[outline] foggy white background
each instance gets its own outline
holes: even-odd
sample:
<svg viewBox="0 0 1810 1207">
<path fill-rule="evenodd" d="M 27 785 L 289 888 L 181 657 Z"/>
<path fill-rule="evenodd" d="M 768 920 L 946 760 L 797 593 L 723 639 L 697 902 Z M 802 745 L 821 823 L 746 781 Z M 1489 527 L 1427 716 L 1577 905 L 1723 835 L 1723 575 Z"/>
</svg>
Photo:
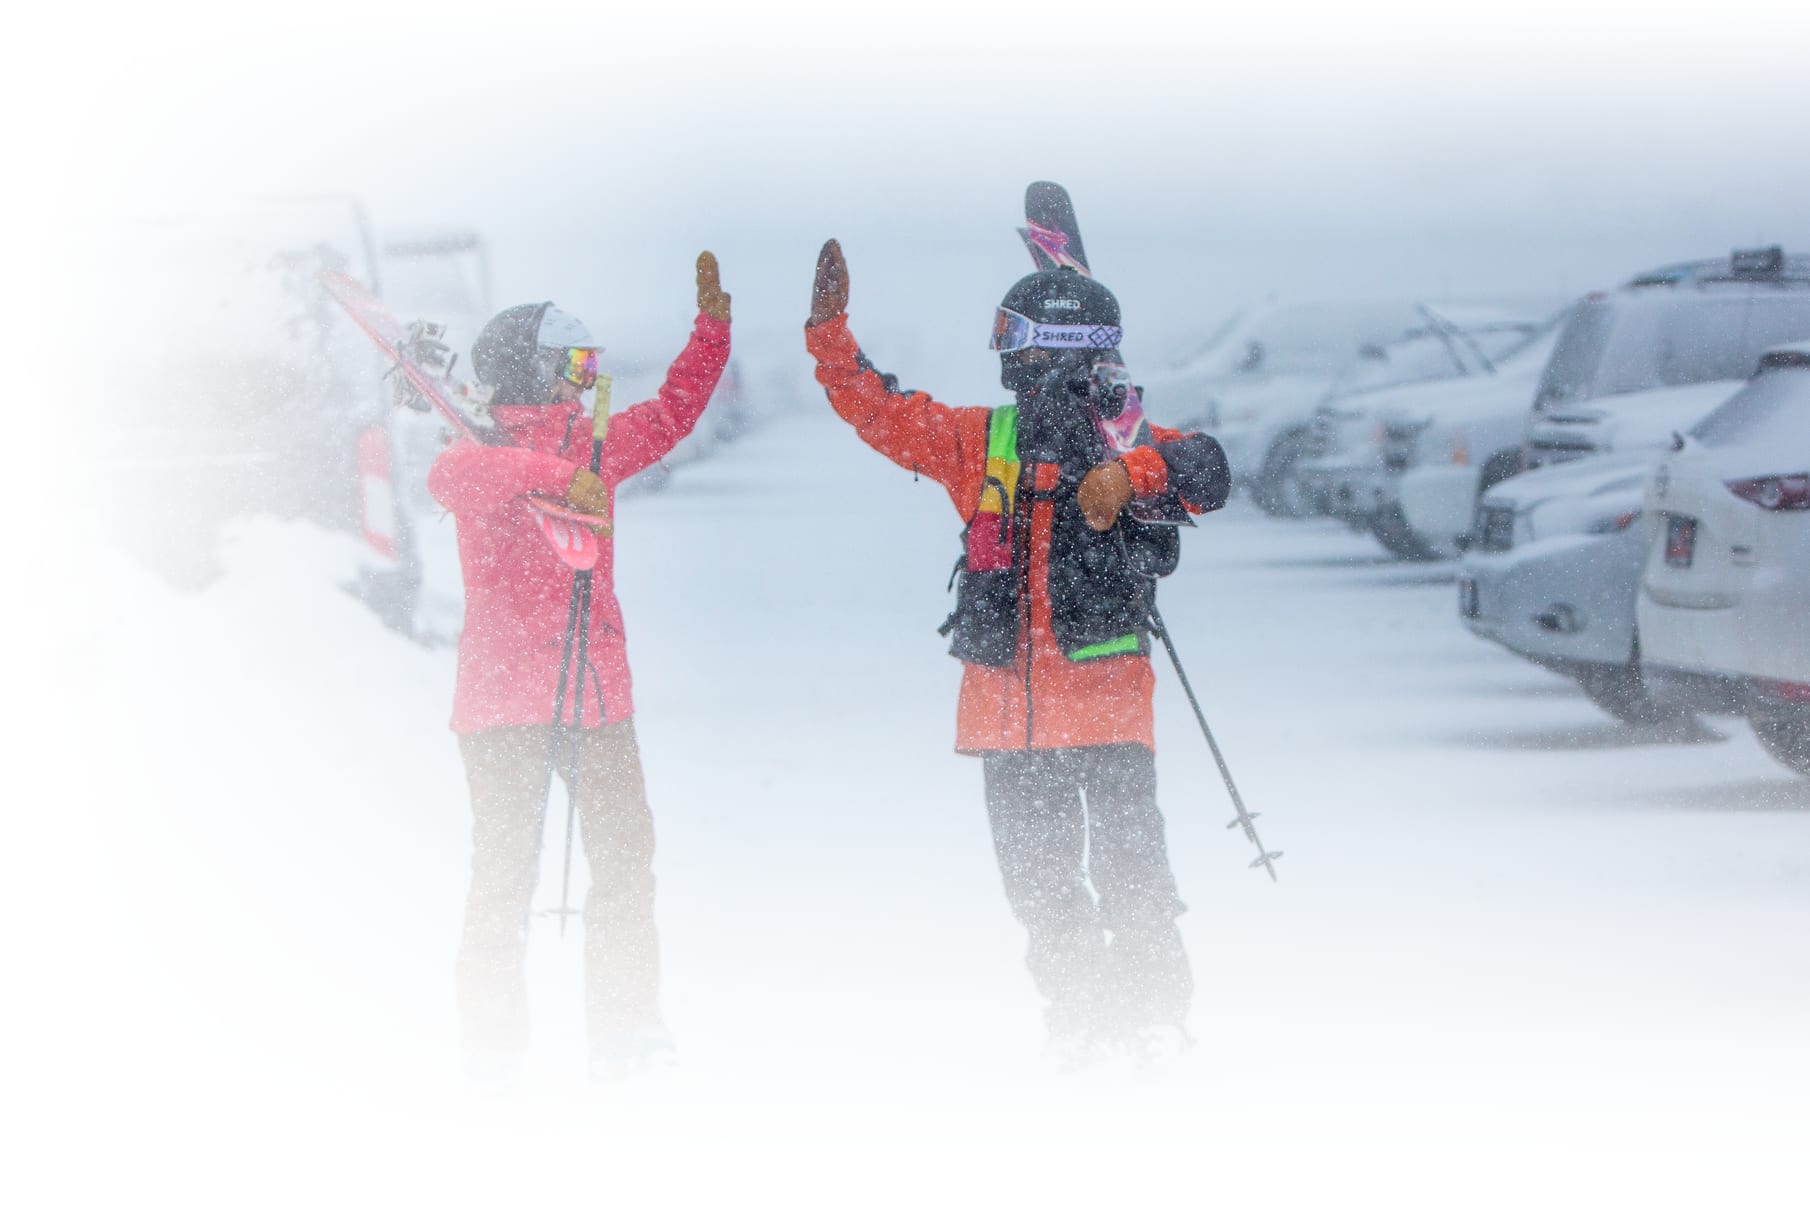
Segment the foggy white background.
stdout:
<svg viewBox="0 0 1810 1207">
<path fill-rule="evenodd" d="M 1025 263 L 1011 229 L 1028 179 L 1061 179 L 1075 195 L 1098 270 L 1127 307 L 1128 353 L 1147 359 L 1254 298 L 1582 292 L 1652 264 L 1767 241 L 1810 246 L 1810 165 L 1799 136 L 1806 107 L 1803 10 L 1786 4 L 1188 4 L 926 3 L 903 5 L 311 5 L 251 18 L 218 9 L 117 13 L 67 33 L 33 107 L 48 126 L 57 215 L 184 213 L 227 195 L 348 192 L 363 198 L 381 228 L 470 225 L 492 241 L 499 302 L 557 296 L 626 345 L 669 333 L 690 309 L 689 257 L 706 245 L 721 256 L 743 339 L 795 337 L 820 241 L 842 237 L 853 268 L 857 330 L 880 352 L 901 326 L 948 355 L 956 386 L 991 383 L 981 335 L 992 305 Z"/>
<path fill-rule="evenodd" d="M 106 1097 L 106 1071 L 59 1054 L 120 1041 L 97 1033 L 133 995 L 88 958 L 106 947 L 108 920 L 85 911 L 100 820 L 153 801 L 98 799 L 93 772 L 121 750 L 117 692 L 156 699 L 157 683 L 122 682 L 91 641 L 135 606 L 89 538 L 111 509 L 134 507 L 134 482 L 94 472 L 81 455 L 83 424 L 101 423 L 134 369 L 106 359 L 111 331 L 157 317 L 113 311 L 93 231 L 122 219 L 198 212 L 234 198 L 300 193 L 355 193 L 383 228 L 476 227 L 491 244 L 498 305 L 552 297 L 605 332 L 614 354 L 660 360 L 675 351 L 693 307 L 692 257 L 710 247 L 735 298 L 737 353 L 794 371 L 801 395 L 814 393 L 799 335 L 817 246 L 837 235 L 852 263 L 854 327 L 876 359 L 953 402 L 992 402 L 998 365 L 983 345 L 992 306 L 1028 263 L 1014 235 L 1026 181 L 1055 178 L 1072 189 L 1097 271 L 1123 301 L 1132 362 L 1162 360 L 1242 303 L 1261 299 L 1578 293 L 1656 264 L 1770 241 L 1810 249 L 1806 12 L 1780 4 L 1524 4 L 1249 5 L 1232 11 L 1135 4 L 684 5 L 304 5 L 250 15 L 223 6 L 69 10 L 12 40 L 7 74 L 13 251 L 24 268 L 7 289 L 16 402 L 9 598 L 18 686 L 5 705 L 17 753 L 1 774 L 21 837 L 5 853 L 19 968 L 4 1008 L 32 1072 L 56 1081 L 76 1138 L 89 1099 Z M 1309 1129 L 1322 1137 L 1350 1127 L 1348 1103 Z M 1302 1159 L 1273 1128 L 1265 1159 Z M 284 612 L 275 620 L 305 644 L 307 618 Z M 982 1162 L 973 1130 L 946 1151 Z M 282 725 L 282 699 L 245 700 Z"/>
</svg>

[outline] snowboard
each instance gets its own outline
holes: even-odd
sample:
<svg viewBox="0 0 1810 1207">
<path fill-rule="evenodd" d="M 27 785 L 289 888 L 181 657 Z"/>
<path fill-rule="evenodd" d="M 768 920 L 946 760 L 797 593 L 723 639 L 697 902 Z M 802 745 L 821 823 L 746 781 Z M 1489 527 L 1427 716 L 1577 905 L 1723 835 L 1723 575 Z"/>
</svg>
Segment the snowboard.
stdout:
<svg viewBox="0 0 1810 1207">
<path fill-rule="evenodd" d="M 1091 277 L 1091 269 L 1083 244 L 1072 200 L 1063 185 L 1049 181 L 1035 181 L 1027 187 L 1024 206 L 1025 226 L 1017 229 L 1038 270 L 1069 268 Z M 1131 383 L 1126 369 L 1126 397 L 1122 410 L 1110 420 L 1095 412 L 1094 423 L 1109 453 L 1123 453 L 1155 442 L 1143 410 L 1141 390 Z M 1133 517 L 1147 523 L 1192 524 L 1192 518 L 1174 501 L 1162 499 L 1136 500 L 1128 506 Z M 1126 364 L 1117 348 L 1103 354 L 1102 361 L 1122 367 Z"/>
<path fill-rule="evenodd" d="M 404 386 L 403 402 L 435 410 L 460 436 L 491 447 L 509 444 L 506 435 L 487 417 L 488 390 L 455 378 L 445 344 L 438 340 L 444 329 L 425 323 L 405 325 L 361 283 L 344 273 L 324 269 L 318 276 L 325 290 L 379 348 Z M 601 555 L 600 536 L 608 533 L 607 521 L 572 509 L 561 500 L 531 494 L 523 498 L 542 534 L 561 561 L 576 571 L 593 570 Z"/>
</svg>

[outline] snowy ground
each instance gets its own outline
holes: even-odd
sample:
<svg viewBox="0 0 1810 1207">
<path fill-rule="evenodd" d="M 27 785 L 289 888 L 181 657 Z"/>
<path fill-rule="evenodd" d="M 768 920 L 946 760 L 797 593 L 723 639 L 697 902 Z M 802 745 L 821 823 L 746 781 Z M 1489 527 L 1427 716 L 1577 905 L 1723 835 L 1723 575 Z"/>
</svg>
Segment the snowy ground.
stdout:
<svg viewBox="0 0 1810 1207">
<path fill-rule="evenodd" d="M 1038 1010 L 992 864 L 976 762 L 950 754 L 958 667 L 935 634 L 959 527 L 944 494 L 868 452 L 823 409 L 773 424 L 621 509 L 618 560 L 657 825 L 667 1008 L 686 1066 L 667 1084 L 595 1091 L 582 1082 L 578 939 L 541 922 L 532 951 L 537 1038 L 529 1084 L 510 1101 L 475 1100 L 457 1078 L 450 976 L 463 886 L 468 806 L 448 715 L 453 655 L 402 643 L 342 590 L 359 556 L 351 540 L 273 521 L 238 528 L 221 583 L 189 597 L 124 564 L 63 685 L 71 703 L 106 701 L 102 741 L 66 766 L 90 806 L 57 827 L 63 847 L 96 852 L 76 902 L 43 902 L 61 964 L 50 1014 L 80 1040 L 45 1104 L 80 1122 L 55 1176 L 133 1194 L 160 1185 L 199 1201 L 546 1202 L 554 1195 L 628 1201 L 766 1201 L 1476 1202 L 1791 1201 L 1798 1196 L 1810 1074 L 1810 784 L 1773 765 L 1740 723 L 1718 720 L 1676 742 L 1611 723 L 1565 683 L 1470 637 L 1457 622 L 1449 570 L 1390 564 L 1368 541 L 1327 525 L 1276 523 L 1238 505 L 1189 534 L 1163 608 L 1265 840 L 1287 852 L 1278 886 L 1244 867 L 1251 854 L 1169 668 L 1159 670 L 1159 774 L 1198 981 L 1192 1064 L 1154 1077 L 1117 1070 L 1064 1079 L 1040 1068 Z M 555 805 L 541 895 L 557 894 L 561 805 Z"/>
</svg>

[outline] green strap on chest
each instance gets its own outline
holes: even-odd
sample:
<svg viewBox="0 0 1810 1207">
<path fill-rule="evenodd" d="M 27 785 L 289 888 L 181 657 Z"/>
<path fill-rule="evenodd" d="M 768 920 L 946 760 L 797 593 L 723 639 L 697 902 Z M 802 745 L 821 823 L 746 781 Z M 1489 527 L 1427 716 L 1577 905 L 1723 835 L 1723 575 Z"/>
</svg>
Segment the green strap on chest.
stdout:
<svg viewBox="0 0 1810 1207">
<path fill-rule="evenodd" d="M 1015 404 L 993 408 L 990 414 L 987 453 L 988 460 L 999 460 L 1009 464 L 1018 464 L 1016 445 L 1017 409 Z"/>
</svg>

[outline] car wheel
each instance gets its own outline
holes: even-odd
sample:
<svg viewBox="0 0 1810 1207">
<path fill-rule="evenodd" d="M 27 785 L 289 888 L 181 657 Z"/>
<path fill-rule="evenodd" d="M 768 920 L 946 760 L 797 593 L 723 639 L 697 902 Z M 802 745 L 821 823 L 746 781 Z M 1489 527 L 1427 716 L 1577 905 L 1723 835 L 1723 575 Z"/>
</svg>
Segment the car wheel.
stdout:
<svg viewBox="0 0 1810 1207">
<path fill-rule="evenodd" d="M 1399 558 L 1409 561 L 1432 561 L 1452 559 L 1458 552 L 1455 544 L 1447 542 L 1435 544 L 1424 539 L 1412 529 L 1403 515 L 1399 504 L 1390 504 L 1380 509 L 1370 517 L 1370 531 L 1387 551 Z"/>
<path fill-rule="evenodd" d="M 1635 660 L 1625 665 L 1589 664 L 1574 671 L 1574 677 L 1590 700 L 1617 720 L 1633 725 L 1656 725 L 1680 719 L 1693 712 L 1681 699 L 1655 692 L 1643 677 L 1639 663 Z"/>
<path fill-rule="evenodd" d="M 1810 708 L 1791 714 L 1750 715 L 1750 723 L 1760 743 L 1768 753 L 1789 769 L 1801 775 L 1810 776 Z"/>
<path fill-rule="evenodd" d="M 1303 518 L 1315 513 L 1313 501 L 1294 471 L 1295 467 L 1309 451 L 1311 438 L 1305 429 L 1295 429 L 1284 434 L 1270 447 L 1254 485 L 1253 496 L 1259 507 L 1270 515 L 1287 518 Z"/>
</svg>

